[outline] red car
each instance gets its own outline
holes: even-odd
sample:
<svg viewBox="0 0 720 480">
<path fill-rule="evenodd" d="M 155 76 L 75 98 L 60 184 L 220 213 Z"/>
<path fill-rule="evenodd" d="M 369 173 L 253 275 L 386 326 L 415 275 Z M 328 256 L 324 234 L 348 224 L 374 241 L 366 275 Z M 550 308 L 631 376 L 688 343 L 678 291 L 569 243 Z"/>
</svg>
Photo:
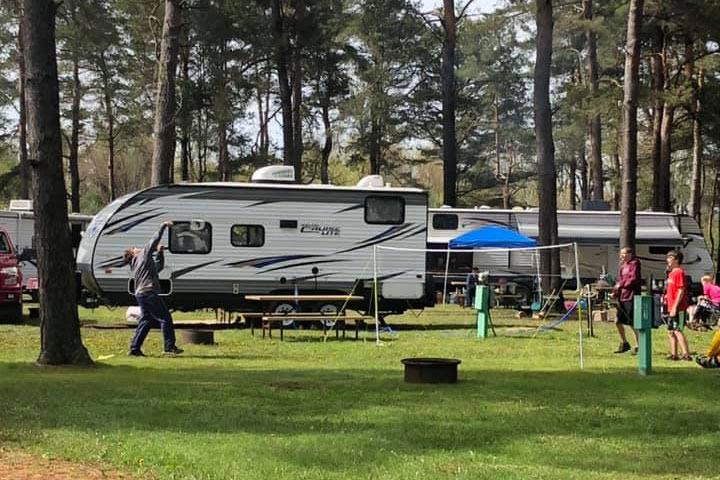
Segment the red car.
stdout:
<svg viewBox="0 0 720 480">
<path fill-rule="evenodd" d="M 17 252 L 9 234 L 4 228 L 0 227 L 0 321 L 19 322 L 22 317 L 22 274 L 18 266 L 18 262 L 16 257 Z"/>
</svg>

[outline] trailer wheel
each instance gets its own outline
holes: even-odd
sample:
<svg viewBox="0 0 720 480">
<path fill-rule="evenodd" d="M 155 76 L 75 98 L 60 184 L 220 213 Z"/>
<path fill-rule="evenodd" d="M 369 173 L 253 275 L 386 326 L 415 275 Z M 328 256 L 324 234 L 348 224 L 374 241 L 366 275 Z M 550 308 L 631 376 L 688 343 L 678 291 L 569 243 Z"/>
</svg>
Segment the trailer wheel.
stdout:
<svg viewBox="0 0 720 480">
<path fill-rule="evenodd" d="M 286 314 L 295 313 L 297 310 L 295 304 L 288 302 L 278 302 L 271 306 L 270 311 L 275 314 Z M 291 326 L 295 323 L 291 320 L 283 320 L 283 325 L 287 327 L 287 326 Z"/>
</svg>

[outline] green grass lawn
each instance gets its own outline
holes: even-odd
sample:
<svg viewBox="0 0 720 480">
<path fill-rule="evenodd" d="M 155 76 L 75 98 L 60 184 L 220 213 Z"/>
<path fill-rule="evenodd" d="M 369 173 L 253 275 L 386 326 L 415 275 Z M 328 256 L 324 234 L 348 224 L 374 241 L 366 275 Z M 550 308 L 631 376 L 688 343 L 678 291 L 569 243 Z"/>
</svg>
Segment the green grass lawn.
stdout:
<svg viewBox="0 0 720 480">
<path fill-rule="evenodd" d="M 497 313 L 498 338 L 476 340 L 472 315 L 459 309 L 437 310 L 414 317 L 411 313 L 389 322 L 419 324 L 427 327 L 384 336 L 380 347 L 371 340 L 322 341 L 319 331 L 290 331 L 283 342 L 252 337 L 247 329 L 215 331 L 216 346 L 184 346 L 186 353 L 178 358 L 160 358 L 161 335 L 153 331 L 144 347 L 149 359 L 125 357 L 131 330 L 82 329 L 84 339 L 98 368 L 42 368 L 34 365 L 40 336 L 37 327 L 0 325 L 0 444 L 54 457 L 112 465 L 136 475 L 166 479 L 698 479 L 719 478 L 720 413 L 715 401 L 720 383 L 718 372 L 701 370 L 694 363 L 665 361 L 665 330 L 654 331 L 654 375 L 639 377 L 634 356 L 611 354 L 618 342 L 612 324 L 596 324 L 596 338 L 584 338 L 585 370 L 579 370 L 577 322 L 560 324 L 559 329 L 533 337 L 523 329 L 541 324 Z M 402 357 L 436 356 L 460 358 L 459 383 L 452 385 L 417 385 L 403 383 Z M 688 333 L 692 350 L 704 350 L 710 334 Z M 84 321 L 91 321 L 97 313 L 80 313 Z M 111 318 L 123 319 L 123 310 L 116 310 Z"/>
</svg>

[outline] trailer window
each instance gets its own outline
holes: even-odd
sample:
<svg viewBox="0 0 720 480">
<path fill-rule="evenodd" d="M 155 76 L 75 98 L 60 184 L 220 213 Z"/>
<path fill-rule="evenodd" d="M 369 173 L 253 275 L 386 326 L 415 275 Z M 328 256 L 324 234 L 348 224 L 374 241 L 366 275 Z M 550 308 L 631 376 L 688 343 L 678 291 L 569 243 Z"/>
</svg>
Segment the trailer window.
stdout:
<svg viewBox="0 0 720 480">
<path fill-rule="evenodd" d="M 369 224 L 400 224 L 404 222 L 405 212 L 405 204 L 404 199 L 400 197 L 382 196 L 368 196 L 365 201 L 365 222 Z"/>
<path fill-rule="evenodd" d="M 435 214 L 433 217 L 432 224 L 433 228 L 437 230 L 457 230 L 459 222 L 457 214 Z"/>
<path fill-rule="evenodd" d="M 231 229 L 231 245 L 238 247 L 262 247 L 265 242 L 265 231 L 263 226 L 259 225 L 233 225 Z"/>
<path fill-rule="evenodd" d="M 170 251 L 175 254 L 208 254 L 211 250 L 212 229 L 210 224 L 206 222 L 201 222 L 175 221 L 170 229 Z"/>
</svg>

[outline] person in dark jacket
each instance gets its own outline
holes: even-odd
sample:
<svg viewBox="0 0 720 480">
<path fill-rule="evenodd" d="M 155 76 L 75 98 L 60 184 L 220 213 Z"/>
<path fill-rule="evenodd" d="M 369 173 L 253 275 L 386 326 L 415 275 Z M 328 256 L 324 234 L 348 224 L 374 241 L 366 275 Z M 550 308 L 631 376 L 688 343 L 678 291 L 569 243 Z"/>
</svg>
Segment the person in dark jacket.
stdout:
<svg viewBox="0 0 720 480">
<path fill-rule="evenodd" d="M 634 257 L 632 249 L 625 247 L 619 251 L 620 263 L 618 274 L 618 279 L 613 289 L 613 296 L 618 300 L 617 309 L 617 314 L 615 324 L 621 339 L 620 347 L 613 353 L 623 353 L 632 349 L 631 348 L 625 333 L 625 326 L 629 326 L 634 338 L 635 346 L 632 353 L 633 355 L 637 354 L 637 346 L 638 342 L 637 333 L 633 327 L 633 318 L 634 312 L 633 308 L 634 300 L 634 296 L 641 293 L 641 268 L 639 260 Z"/>
<path fill-rule="evenodd" d="M 135 297 L 141 310 L 141 316 L 131 341 L 128 356 L 144 356 L 141 347 L 152 326 L 153 321 L 159 322 L 162 330 L 164 341 L 164 355 L 176 355 L 184 352 L 176 344 L 173 321 L 167 306 L 159 295 L 161 291 L 158 274 L 164 267 L 164 247 L 159 243 L 166 228 L 172 226 L 172 222 L 164 222 L 156 234 L 143 248 L 133 247 L 127 249 L 124 254 L 125 261 L 130 264 L 134 279 Z"/>
<path fill-rule="evenodd" d="M 475 303 L 475 299 L 476 287 L 478 284 L 479 268 L 473 267 L 471 272 L 467 275 L 466 280 L 466 288 L 465 307 L 473 307 Z"/>
</svg>

